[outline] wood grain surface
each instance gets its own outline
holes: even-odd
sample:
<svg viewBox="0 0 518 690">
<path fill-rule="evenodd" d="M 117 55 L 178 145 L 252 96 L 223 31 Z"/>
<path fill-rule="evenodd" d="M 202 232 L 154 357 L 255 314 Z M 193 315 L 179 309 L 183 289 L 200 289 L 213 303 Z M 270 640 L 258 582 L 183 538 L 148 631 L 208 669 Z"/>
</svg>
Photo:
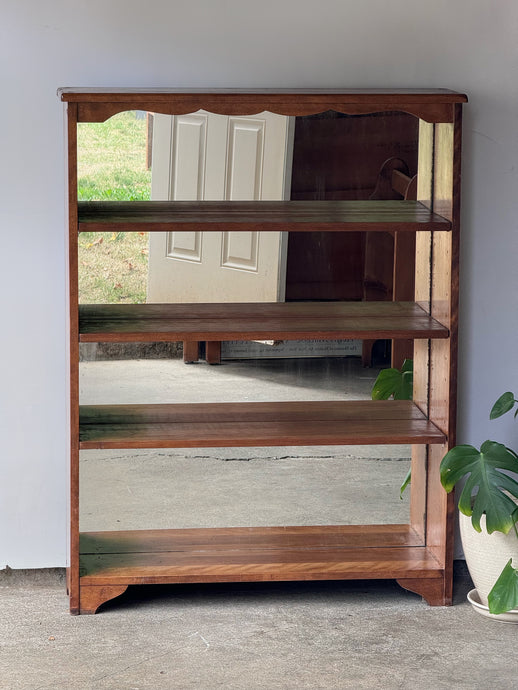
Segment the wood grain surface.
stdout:
<svg viewBox="0 0 518 690">
<path fill-rule="evenodd" d="M 444 443 L 445 437 L 411 401 L 303 401 L 299 402 L 238 403 L 215 403 L 81 406 L 80 445 L 81 449 L 136 448 L 300 446 L 316 445 Z"/>
<path fill-rule="evenodd" d="M 284 231 L 310 232 L 321 231 L 390 231 L 413 232 L 420 230 L 450 230 L 450 222 L 416 201 L 385 201 L 166 201 L 80 201 L 78 207 L 79 232 L 132 231 Z"/>
<path fill-rule="evenodd" d="M 468 101 L 464 94 L 445 89 L 254 89 L 227 90 L 223 89 L 162 89 L 64 88 L 57 91 L 62 100 L 77 103 L 80 122 L 100 122 L 123 110 L 143 110 L 168 114 L 182 114 L 194 112 L 202 108 L 211 112 L 230 115 L 252 115 L 266 110 L 280 114 L 292 116 L 310 115 L 331 110 L 354 115 L 387 111 L 399 111 L 409 113 L 430 122 L 448 122 L 452 120 L 454 104 Z"/>
<path fill-rule="evenodd" d="M 448 338 L 449 330 L 413 302 L 377 302 L 317 302 L 197 304 L 129 304 L 79 305 L 80 341 L 85 342 L 127 342 L 257 340 L 340 339 L 377 337 L 375 338 Z"/>
<path fill-rule="evenodd" d="M 417 539 L 407 525 L 373 525 L 369 526 L 328 526 L 310 527 L 214 528 L 190 530 L 146 530 L 127 532 L 86 533 L 81 535 L 81 585 L 106 585 L 151 584 L 165 583 L 326 579 L 424 577 L 441 577 L 440 568 L 423 546 L 414 546 Z"/>
</svg>

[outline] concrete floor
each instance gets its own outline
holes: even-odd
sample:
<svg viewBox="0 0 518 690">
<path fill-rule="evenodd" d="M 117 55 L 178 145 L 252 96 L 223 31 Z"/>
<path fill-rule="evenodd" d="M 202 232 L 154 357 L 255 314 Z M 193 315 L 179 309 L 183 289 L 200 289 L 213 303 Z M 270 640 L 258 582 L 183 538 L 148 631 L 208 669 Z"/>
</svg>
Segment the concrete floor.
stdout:
<svg viewBox="0 0 518 690">
<path fill-rule="evenodd" d="M 108 604 L 95 616 L 69 616 L 64 584 L 48 574 L 44 581 L 18 573 L 0 578 L 0 689 L 5 690 L 149 690 L 280 689 L 331 689 L 436 690 L 511 690 L 518 687 L 515 664 L 517 627 L 487 620 L 474 612 L 464 598 L 471 584 L 463 577 L 456 578 L 455 606 L 446 608 L 430 608 L 416 595 L 406 592 L 392 582 L 298 583 L 241 584 L 237 585 L 135 587 Z"/>
<path fill-rule="evenodd" d="M 457 562 L 454 607 L 433 608 L 392 581 L 288 583 L 130 587 L 124 595 L 104 605 L 97 616 L 69 616 L 62 571 L 28 572 L 0 572 L 0 688 L 7 690 L 98 690 L 256 688 L 308 689 L 340 688 L 511 690 L 518 687 L 514 660 L 517 630 L 514 626 L 490 621 L 474 612 L 464 598 L 471 585 L 463 564 Z M 398 499 L 398 484 L 407 467 L 408 447 L 373 448 L 207 449 L 186 452 L 85 452 L 81 460 L 84 489 L 81 501 L 82 529 L 245 524 L 283 524 L 406 521 L 407 505 Z M 350 360 L 313 362 L 313 366 L 269 362 L 251 365 L 237 363 L 213 367 L 169 362 L 95 362 L 82 364 L 82 402 L 209 400 L 324 399 L 368 396 L 376 371 L 363 370 Z"/>
</svg>

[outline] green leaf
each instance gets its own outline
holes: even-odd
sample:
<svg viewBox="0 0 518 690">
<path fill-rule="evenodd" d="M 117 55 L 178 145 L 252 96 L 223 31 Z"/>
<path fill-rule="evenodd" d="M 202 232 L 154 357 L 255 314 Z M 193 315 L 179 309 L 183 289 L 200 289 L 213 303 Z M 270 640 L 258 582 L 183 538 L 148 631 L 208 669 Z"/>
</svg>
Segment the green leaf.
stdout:
<svg viewBox="0 0 518 690">
<path fill-rule="evenodd" d="M 500 614 L 511 610 L 518 607 L 518 570 L 512 567 L 512 558 L 507 563 L 488 596 L 489 610 L 491 614 Z"/>
<path fill-rule="evenodd" d="M 508 494 L 518 499 L 518 482 L 504 471 L 518 472 L 518 456 L 510 449 L 494 441 L 485 441 L 482 445 L 480 451 L 470 445 L 459 445 L 450 450 L 441 461 L 440 470 L 441 483 L 447 492 L 451 491 L 460 479 L 467 476 L 465 484 L 459 499 L 459 509 L 464 515 L 472 517 L 472 525 L 476 531 L 481 532 L 480 519 L 482 514 L 486 514 L 486 528 L 488 533 L 499 531 L 507 534 L 516 522 L 516 504 Z"/>
<path fill-rule="evenodd" d="M 509 411 L 513 408 L 515 403 L 514 394 L 511 392 L 507 392 L 502 394 L 494 404 L 490 412 L 490 419 L 492 420 L 497 418 L 501 416 Z"/>
<path fill-rule="evenodd" d="M 401 368 L 401 372 L 404 373 L 408 372 L 413 373 L 413 360 L 411 359 L 405 359 Z"/>
<path fill-rule="evenodd" d="M 392 395 L 395 400 L 411 400 L 413 393 L 413 360 L 406 359 L 400 371 L 394 368 L 383 369 L 379 374 L 374 384 L 371 395 L 373 400 L 388 400 Z"/>
<path fill-rule="evenodd" d="M 410 485 L 411 481 L 411 467 L 408 471 L 400 488 L 400 499 L 403 500 L 403 494 L 407 487 Z"/>
<path fill-rule="evenodd" d="M 374 384 L 372 392 L 372 400 L 386 400 L 390 398 L 396 389 L 399 389 L 401 382 L 401 372 L 393 368 L 381 370 Z"/>
</svg>

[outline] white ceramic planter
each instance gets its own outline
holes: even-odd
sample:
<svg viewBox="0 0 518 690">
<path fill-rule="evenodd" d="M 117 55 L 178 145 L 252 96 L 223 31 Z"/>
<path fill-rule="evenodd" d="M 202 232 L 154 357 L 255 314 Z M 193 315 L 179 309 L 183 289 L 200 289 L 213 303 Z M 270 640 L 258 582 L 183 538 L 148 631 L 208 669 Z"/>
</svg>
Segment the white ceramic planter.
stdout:
<svg viewBox="0 0 518 690">
<path fill-rule="evenodd" d="M 518 539 L 513 529 L 506 536 L 500 532 L 493 532 L 490 536 L 485 529 L 485 516 L 482 516 L 481 521 L 482 533 L 476 532 L 471 524 L 471 519 L 459 512 L 459 524 L 462 543 L 467 565 L 476 590 L 477 606 L 474 601 L 470 601 L 478 612 L 488 616 L 488 595 L 509 559 L 513 557 L 513 566 L 518 565 Z M 502 616 L 506 618 L 507 623 L 511 617 L 518 624 L 518 608 Z M 497 621 L 501 616 L 492 616 Z M 474 593 L 470 593 L 472 600 Z"/>
</svg>

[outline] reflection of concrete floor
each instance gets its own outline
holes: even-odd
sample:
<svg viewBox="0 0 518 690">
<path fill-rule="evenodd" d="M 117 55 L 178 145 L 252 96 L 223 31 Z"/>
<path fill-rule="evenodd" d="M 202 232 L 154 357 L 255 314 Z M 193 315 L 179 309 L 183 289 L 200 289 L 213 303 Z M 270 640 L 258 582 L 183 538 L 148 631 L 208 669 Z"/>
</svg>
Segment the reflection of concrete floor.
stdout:
<svg viewBox="0 0 518 690">
<path fill-rule="evenodd" d="M 304 524 L 350 524 L 408 522 L 408 503 L 399 499 L 399 486 L 407 471 L 409 452 L 408 446 L 315 447 L 86 451 L 81 456 L 81 530 Z M 81 364 L 81 401 L 86 404 L 96 403 L 241 401 L 351 399 L 368 399 L 377 371 L 362 368 L 357 358 L 351 359 L 253 361 L 225 363 L 219 366 L 186 365 L 179 359 L 166 360 L 91 362 Z"/>
</svg>

